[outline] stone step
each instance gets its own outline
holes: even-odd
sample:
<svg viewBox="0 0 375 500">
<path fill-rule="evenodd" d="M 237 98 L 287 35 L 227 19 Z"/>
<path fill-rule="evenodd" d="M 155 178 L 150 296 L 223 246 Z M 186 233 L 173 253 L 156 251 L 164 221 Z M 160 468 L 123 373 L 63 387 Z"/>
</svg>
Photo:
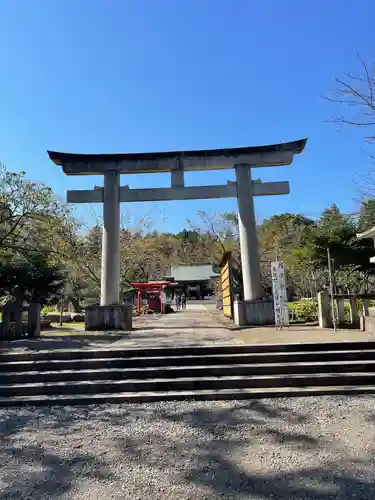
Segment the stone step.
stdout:
<svg viewBox="0 0 375 500">
<path fill-rule="evenodd" d="M 84 359 L 123 357 L 129 358 L 136 357 L 154 357 L 199 356 L 217 354 L 273 353 L 282 352 L 304 352 L 339 351 L 362 350 L 375 350 L 375 341 L 366 341 L 356 342 L 348 341 L 346 342 L 304 343 L 282 344 L 257 344 L 213 345 L 196 346 L 192 345 L 186 346 L 165 346 L 161 347 L 145 346 L 141 348 L 131 348 L 91 349 L 50 350 L 13 352 L 0 352 L 0 363 L 20 361 L 55 360 Z"/>
<path fill-rule="evenodd" d="M 325 386 L 356 386 L 375 385 L 375 372 L 357 373 L 345 373 L 339 372 L 334 374 L 330 373 L 313 374 L 273 375 L 247 376 L 195 377 L 188 377 L 173 379 L 169 378 L 147 379 L 137 380 L 133 379 L 121 380 L 70 381 L 64 382 L 29 383 L 0 385 L 0 397 L 15 396 L 78 394 L 95 394 L 115 392 L 128 392 L 181 391 L 259 388 Z"/>
<path fill-rule="evenodd" d="M 44 371 L 6 372 L 0 373 L 0 385 L 30 383 L 38 381 L 38 383 L 71 381 L 118 380 L 151 379 L 162 378 L 166 379 L 205 377 L 242 376 L 263 375 L 307 374 L 328 373 L 375 372 L 375 360 L 365 361 L 355 361 L 307 362 L 288 363 L 244 364 L 193 366 L 173 366 L 130 368 L 118 368 L 80 369 Z"/>
<path fill-rule="evenodd" d="M 131 404 L 162 401 L 195 400 L 201 401 L 210 400 L 239 400 L 267 398 L 320 396 L 327 395 L 352 395 L 375 394 L 375 385 L 364 386 L 359 385 L 349 386 L 317 386 L 301 387 L 253 388 L 206 390 L 172 391 L 157 391 L 106 393 L 55 395 L 31 395 L 0 397 L 0 407 L 30 405 L 34 406 L 108 404 L 118 404 L 122 403 Z"/>
<path fill-rule="evenodd" d="M 0 373 L 5 372 L 49 371 L 66 370 L 89 370 L 110 368 L 129 368 L 187 366 L 200 366 L 242 364 L 263 364 L 309 362 L 358 361 L 368 361 L 375 360 L 375 349 L 367 349 L 363 350 L 352 350 L 314 351 L 255 353 L 213 354 L 175 356 L 118 357 L 118 351 L 110 351 L 112 357 L 101 357 L 85 359 L 42 359 L 38 360 L 10 361 L 0 363 Z"/>
</svg>

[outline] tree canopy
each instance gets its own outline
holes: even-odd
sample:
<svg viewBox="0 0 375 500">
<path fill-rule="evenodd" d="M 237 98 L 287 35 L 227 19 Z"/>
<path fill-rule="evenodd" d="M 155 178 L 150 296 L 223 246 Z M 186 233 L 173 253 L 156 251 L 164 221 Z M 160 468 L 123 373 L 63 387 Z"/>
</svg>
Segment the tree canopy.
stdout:
<svg viewBox="0 0 375 500">
<path fill-rule="evenodd" d="M 28 180 L 24 173 L 11 173 L 1 166 L 0 173 L 0 293 L 10 294 L 18 281 L 25 297 L 43 302 L 55 301 L 65 280 L 70 284 L 70 298 L 76 309 L 91 301 L 97 301 L 100 295 L 100 279 L 102 231 L 100 221 L 89 228 L 75 218 L 66 205 L 58 199 L 47 186 Z M 270 263 L 277 259 L 285 261 L 289 294 L 297 297 L 312 296 L 328 283 L 327 260 L 327 248 L 330 249 L 334 264 L 336 289 L 342 291 L 363 292 L 375 289 L 374 267 L 368 261 L 374 252 L 372 240 L 357 240 L 356 234 L 375 225 L 375 200 L 363 200 L 358 216 L 343 214 L 335 204 L 324 210 L 319 218 L 314 220 L 297 213 L 278 214 L 262 221 L 258 226 L 263 283 L 266 288 L 270 287 Z M 210 213 L 198 211 L 196 221 L 187 221 L 184 229 L 176 234 L 160 232 L 151 228 L 149 223 L 141 220 L 131 226 L 123 221 L 120 234 L 121 248 L 121 292 L 126 293 L 132 281 L 159 279 L 169 275 L 170 266 L 178 264 L 210 263 L 216 267 L 225 252 L 231 251 L 236 258 L 238 281 L 240 277 L 238 218 L 236 213 Z"/>
<path fill-rule="evenodd" d="M 8 296 L 18 296 L 24 300 L 31 301 L 35 301 L 44 304 L 53 303 L 60 297 L 63 290 L 64 282 L 64 276 L 60 269 L 47 264 L 43 256 L 37 253 L 28 256 L 27 261 L 23 258 L 15 258 L 0 263 L 0 294 Z"/>
</svg>

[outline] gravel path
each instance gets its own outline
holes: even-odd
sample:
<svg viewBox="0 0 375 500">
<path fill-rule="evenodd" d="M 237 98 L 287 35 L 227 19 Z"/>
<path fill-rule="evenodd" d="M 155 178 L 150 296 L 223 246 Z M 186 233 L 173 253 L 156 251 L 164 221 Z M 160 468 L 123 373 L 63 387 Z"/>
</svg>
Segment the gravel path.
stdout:
<svg viewBox="0 0 375 500">
<path fill-rule="evenodd" d="M 368 499 L 375 498 L 375 396 L 358 397 L 336 397 L 277 399 L 245 402 L 167 403 L 59 408 L 1 409 L 0 414 L 1 460 L 0 499 L 74 499 L 78 500 L 121 499 L 143 500 L 250 499 Z"/>
</svg>

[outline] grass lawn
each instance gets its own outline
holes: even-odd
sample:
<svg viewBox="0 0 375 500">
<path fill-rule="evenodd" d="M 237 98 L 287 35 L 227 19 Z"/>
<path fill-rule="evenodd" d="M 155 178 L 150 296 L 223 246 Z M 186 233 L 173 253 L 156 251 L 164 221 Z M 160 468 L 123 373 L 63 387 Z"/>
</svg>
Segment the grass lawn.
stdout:
<svg viewBox="0 0 375 500">
<path fill-rule="evenodd" d="M 99 334 L 94 332 L 85 331 L 83 323 L 77 325 L 82 325 L 81 328 L 72 327 L 71 323 L 66 323 L 62 326 L 55 324 L 52 328 L 41 330 L 41 337 L 98 337 L 96 338 L 103 337 L 110 339 L 113 338 L 121 338 L 126 334 L 119 332 L 100 332 Z"/>
<path fill-rule="evenodd" d="M 82 322 L 73 323 L 69 322 L 70 323 L 63 323 L 61 327 L 59 323 L 51 323 L 51 327 L 41 330 L 41 336 L 77 336 L 82 335 L 87 333 L 84 328 L 85 324 Z"/>
<path fill-rule="evenodd" d="M 87 333 L 89 333 L 84 330 L 67 330 L 59 329 L 55 328 L 57 329 L 43 330 L 41 332 L 41 337 L 45 336 L 49 337 L 54 336 L 59 337 L 63 337 L 82 336 L 87 335 Z"/>
<path fill-rule="evenodd" d="M 67 322 L 69 323 L 64 323 L 63 322 L 62 327 L 71 328 L 81 328 L 85 326 L 85 323 L 83 322 L 77 322 L 75 323 L 71 322 Z M 52 326 L 57 328 L 61 327 L 60 324 L 61 323 L 51 323 Z"/>
</svg>

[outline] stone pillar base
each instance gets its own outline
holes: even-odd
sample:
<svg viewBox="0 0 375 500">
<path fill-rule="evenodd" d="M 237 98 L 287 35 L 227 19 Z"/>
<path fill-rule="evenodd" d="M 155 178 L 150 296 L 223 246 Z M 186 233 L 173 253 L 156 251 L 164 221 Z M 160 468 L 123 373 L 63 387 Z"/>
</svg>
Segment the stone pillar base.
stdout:
<svg viewBox="0 0 375 500">
<path fill-rule="evenodd" d="M 332 328 L 331 306 L 330 301 L 329 293 L 325 290 L 325 291 L 318 292 L 318 314 L 319 326 L 322 328 Z"/>
<path fill-rule="evenodd" d="M 103 306 L 95 305 L 86 308 L 85 321 L 85 331 L 102 331 L 119 330 L 128 331 L 132 329 L 132 305 L 107 305 Z"/>
<path fill-rule="evenodd" d="M 365 316 L 367 317 L 362 316 L 361 319 L 361 330 L 364 331 L 368 332 L 375 333 L 375 318 L 372 316 Z"/>
<path fill-rule="evenodd" d="M 237 326 L 243 326 L 247 325 L 249 326 L 274 325 L 275 321 L 273 301 L 271 300 L 254 300 L 250 301 L 234 301 L 234 321 Z"/>
</svg>

